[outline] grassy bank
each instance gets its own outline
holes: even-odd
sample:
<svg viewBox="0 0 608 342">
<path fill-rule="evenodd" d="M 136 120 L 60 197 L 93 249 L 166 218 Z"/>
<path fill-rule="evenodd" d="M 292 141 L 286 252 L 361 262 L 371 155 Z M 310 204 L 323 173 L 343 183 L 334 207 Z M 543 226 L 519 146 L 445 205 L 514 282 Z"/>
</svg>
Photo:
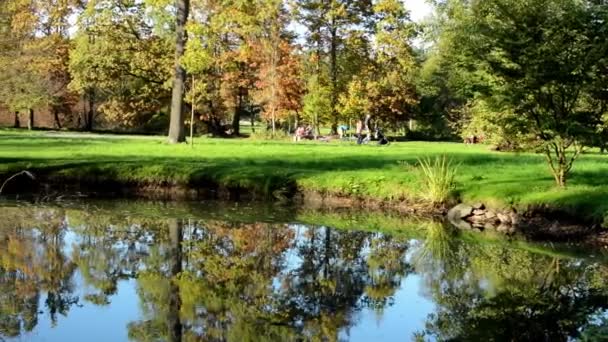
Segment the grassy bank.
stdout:
<svg viewBox="0 0 608 342">
<path fill-rule="evenodd" d="M 109 136 L 45 132 L 32 133 L 3 130 L 0 134 L 0 174 L 4 176 L 25 169 L 69 181 L 110 181 L 157 184 L 196 185 L 211 181 L 222 185 L 252 189 L 261 192 L 269 192 L 294 184 L 303 189 L 341 195 L 365 197 L 383 200 L 420 199 L 425 192 L 421 183 L 421 171 L 417 164 L 418 158 L 444 154 L 460 165 L 456 179 L 461 200 L 466 202 L 482 201 L 494 206 L 513 206 L 545 205 L 565 209 L 581 215 L 603 218 L 608 212 L 608 157 L 593 153 L 585 154 L 576 164 L 567 190 L 556 189 L 543 157 L 539 155 L 490 152 L 483 146 L 466 146 L 461 144 L 417 142 L 395 143 L 385 147 L 373 145 L 359 146 L 344 142 L 321 143 L 309 142 L 300 143 L 238 139 L 197 139 L 193 148 L 186 145 L 172 146 L 165 144 L 163 137 Z"/>
</svg>

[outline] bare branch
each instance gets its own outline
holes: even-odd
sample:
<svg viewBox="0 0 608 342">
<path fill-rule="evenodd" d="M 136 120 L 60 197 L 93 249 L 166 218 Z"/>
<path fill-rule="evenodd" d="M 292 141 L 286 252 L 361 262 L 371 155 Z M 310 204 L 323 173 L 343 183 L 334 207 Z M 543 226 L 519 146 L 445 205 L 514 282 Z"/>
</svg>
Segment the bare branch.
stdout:
<svg viewBox="0 0 608 342">
<path fill-rule="evenodd" d="M 2 192 L 6 184 L 13 179 L 21 175 L 25 175 L 29 177 L 30 179 L 35 180 L 36 178 L 32 173 L 26 170 L 24 170 L 13 175 L 7 179 L 3 182 L 2 186 L 0 186 L 0 194 L 2 194 Z"/>
</svg>

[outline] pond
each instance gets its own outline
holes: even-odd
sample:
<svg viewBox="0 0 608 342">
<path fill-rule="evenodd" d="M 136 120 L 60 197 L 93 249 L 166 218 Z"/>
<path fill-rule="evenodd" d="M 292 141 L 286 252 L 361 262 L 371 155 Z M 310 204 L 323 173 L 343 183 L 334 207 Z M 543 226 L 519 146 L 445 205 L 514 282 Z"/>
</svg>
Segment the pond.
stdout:
<svg viewBox="0 0 608 342">
<path fill-rule="evenodd" d="M 0 341 L 407 341 L 466 340 L 595 341 L 608 336 L 608 263 L 605 253 L 568 246 L 549 246 L 458 232 L 438 222 L 383 213 L 331 212 L 284 207 L 218 203 L 162 203 L 123 201 L 90 202 L 37 205 L 21 202 L 0 203 Z"/>
</svg>

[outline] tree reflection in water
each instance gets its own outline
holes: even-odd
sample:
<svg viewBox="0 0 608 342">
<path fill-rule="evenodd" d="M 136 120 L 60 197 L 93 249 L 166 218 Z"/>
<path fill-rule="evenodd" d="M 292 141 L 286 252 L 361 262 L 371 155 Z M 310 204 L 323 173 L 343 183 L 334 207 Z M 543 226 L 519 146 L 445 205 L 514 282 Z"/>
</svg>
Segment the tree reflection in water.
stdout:
<svg viewBox="0 0 608 342">
<path fill-rule="evenodd" d="M 607 331 L 608 288 L 606 263 L 551 254 L 539 254 L 498 244 L 463 242 L 458 232 L 436 223 L 422 223 L 426 236 L 414 240 L 405 234 L 388 235 L 372 232 L 276 223 L 235 222 L 212 219 L 157 218 L 153 216 L 105 215 L 84 211 L 49 208 L 3 208 L 0 232 L 0 338 L 10 338 L 35 329 L 40 315 L 45 309 L 55 323 L 57 314 L 70 315 L 72 305 L 111 305 L 120 280 L 135 279 L 142 315 L 140 320 L 125 323 L 129 338 L 135 341 L 245 341 L 336 340 L 347 338 L 349 329 L 357 324 L 359 311 L 371 310 L 380 318 L 393 303 L 403 281 L 410 275 L 420 276 L 422 293 L 436 304 L 436 310 L 413 338 L 447 340 L 515 340 L 558 341 L 573 338 L 593 340 Z M 81 299 L 74 295 L 76 277 L 87 291 Z"/>
<path fill-rule="evenodd" d="M 607 264 L 588 263 L 583 260 L 561 259 L 555 256 L 538 255 L 527 251 L 507 248 L 499 245 L 468 244 L 450 237 L 450 233 L 439 233 L 437 227 L 431 227 L 415 261 L 415 269 L 424 279 L 427 293 L 437 305 L 437 312 L 431 315 L 424 330 L 417 337 L 430 336 L 440 340 L 455 340 L 478 341 L 488 340 L 523 341 L 563 341 L 579 336 L 586 326 L 596 329 L 597 325 L 590 324 L 594 315 L 606 315 L 608 307 L 608 285 L 605 281 L 608 270 Z"/>
</svg>

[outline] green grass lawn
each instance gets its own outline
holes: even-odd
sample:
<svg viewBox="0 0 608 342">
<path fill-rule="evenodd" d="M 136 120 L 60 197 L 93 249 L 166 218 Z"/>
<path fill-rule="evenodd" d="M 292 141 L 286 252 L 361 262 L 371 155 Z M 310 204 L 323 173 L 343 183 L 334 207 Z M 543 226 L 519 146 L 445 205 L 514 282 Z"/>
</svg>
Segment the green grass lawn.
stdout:
<svg viewBox="0 0 608 342">
<path fill-rule="evenodd" d="M 576 164 L 567 189 L 556 189 L 543 157 L 539 155 L 491 152 L 484 146 L 468 146 L 452 143 L 408 142 L 381 147 L 376 145 L 359 146 L 346 142 L 301 142 L 198 138 L 193 148 L 187 145 L 168 146 L 163 137 L 139 137 L 0 130 L 0 175 L 7 176 L 11 173 L 26 169 L 54 176 L 75 179 L 160 182 L 182 184 L 197 184 L 204 180 L 211 180 L 225 185 L 246 187 L 261 191 L 278 188 L 293 181 L 301 188 L 336 194 L 392 200 L 407 199 L 419 199 L 424 192 L 421 182 L 421 172 L 417 164 L 418 158 L 445 154 L 458 164 L 457 191 L 464 202 L 481 201 L 494 206 L 512 205 L 519 207 L 543 204 L 563 208 L 580 214 L 601 218 L 608 215 L 608 156 L 591 153 L 584 155 Z"/>
</svg>

